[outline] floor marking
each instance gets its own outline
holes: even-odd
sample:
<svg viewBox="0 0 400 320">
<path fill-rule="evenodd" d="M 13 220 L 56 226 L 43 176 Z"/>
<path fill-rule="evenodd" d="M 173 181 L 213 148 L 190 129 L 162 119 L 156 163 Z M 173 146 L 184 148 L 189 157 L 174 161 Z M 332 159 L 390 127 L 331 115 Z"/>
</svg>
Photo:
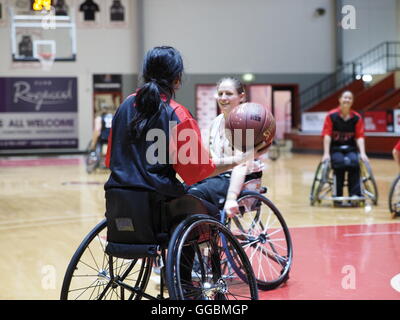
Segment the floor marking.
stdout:
<svg viewBox="0 0 400 320">
<path fill-rule="evenodd" d="M 392 278 L 390 283 L 394 290 L 398 291 L 399 293 L 400 291 L 400 274 L 398 274 Z"/>
<path fill-rule="evenodd" d="M 344 234 L 343 236 L 347 237 L 358 236 L 365 236 L 382 235 L 394 235 L 399 234 L 400 236 L 400 231 L 396 232 L 370 232 L 364 233 Z"/>
</svg>

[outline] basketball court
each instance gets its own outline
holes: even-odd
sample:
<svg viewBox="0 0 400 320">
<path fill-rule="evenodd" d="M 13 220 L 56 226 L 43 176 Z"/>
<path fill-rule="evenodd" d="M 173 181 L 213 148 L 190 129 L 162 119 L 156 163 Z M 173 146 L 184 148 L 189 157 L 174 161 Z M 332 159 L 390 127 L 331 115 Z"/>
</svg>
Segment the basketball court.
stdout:
<svg viewBox="0 0 400 320">
<path fill-rule="evenodd" d="M 276 290 L 259 293 L 262 299 L 316 300 L 325 299 L 385 299 L 394 300 L 399 299 L 399 273 L 398 254 L 400 250 L 400 223 L 391 218 L 387 206 L 387 198 L 395 163 L 385 159 L 372 159 L 371 163 L 374 169 L 380 193 L 379 206 L 368 208 L 346 208 L 334 209 L 329 203 L 313 207 L 309 205 L 309 193 L 316 166 L 320 160 L 320 156 L 295 154 L 284 152 L 278 161 L 267 160 L 263 184 L 268 187 L 268 197 L 278 206 L 289 226 L 294 248 L 293 264 L 288 282 Z M 3 158 L 0 163 L 2 180 L 1 187 L 1 242 L 2 262 L 0 266 L 2 287 L 1 299 L 58 299 L 65 271 L 71 257 L 84 236 L 104 217 L 104 196 L 103 185 L 108 176 L 106 171 L 87 175 L 83 156 L 62 156 L 49 158 Z M 153 274 L 150 285 L 157 285 L 157 275 Z"/>
<path fill-rule="evenodd" d="M 276 160 L 266 159 L 262 183 L 268 190 L 266 195 L 281 212 L 289 228 L 293 244 L 293 260 L 288 281 L 272 291 L 258 291 L 261 300 L 400 300 L 400 218 L 391 216 L 388 203 L 391 184 L 397 176 L 398 168 L 391 155 L 393 144 L 400 136 L 400 74 L 400 46 L 387 41 L 386 69 L 364 70 L 333 91 L 317 97 L 313 94 L 325 89 L 326 80 L 338 75 L 335 63 L 336 54 L 348 62 L 360 53 L 351 46 L 354 34 L 337 31 L 343 41 L 339 46 L 334 39 L 336 20 L 346 2 L 335 5 L 326 0 L 312 0 L 302 6 L 293 4 L 296 0 L 274 1 L 252 1 L 249 11 L 254 21 L 264 21 L 260 9 L 268 11 L 267 19 L 275 23 L 259 25 L 257 30 L 266 29 L 271 40 L 269 47 L 250 37 L 257 24 L 246 31 L 231 25 L 232 31 L 243 39 L 247 34 L 249 50 L 224 52 L 221 42 L 213 38 L 215 26 L 221 28 L 219 13 L 227 3 L 233 17 L 241 17 L 245 8 L 225 0 L 218 4 L 208 0 L 204 6 L 195 1 L 171 0 L 171 7 L 157 0 L 95 0 L 96 5 L 84 0 L 49 1 L 48 8 L 46 0 L 35 13 L 32 0 L 0 0 L 0 37 L 1 41 L 0 56 L 5 63 L 0 68 L 0 289 L 0 300 L 58 300 L 66 270 L 72 256 L 88 232 L 105 217 L 104 184 L 111 173 L 102 167 L 88 173 L 87 156 L 96 117 L 106 108 L 116 109 L 126 97 L 136 90 L 139 81 L 140 65 L 146 49 L 169 42 L 182 51 L 187 67 L 187 76 L 175 99 L 185 105 L 198 121 L 200 129 L 205 130 L 219 113 L 215 97 L 216 83 L 222 76 L 231 75 L 245 81 L 248 100 L 266 106 L 275 115 L 280 152 Z M 378 204 L 355 207 L 333 207 L 332 200 L 310 205 L 310 193 L 317 168 L 322 158 L 321 120 L 326 114 L 325 106 L 337 103 L 337 93 L 344 88 L 351 89 L 368 108 L 363 114 L 370 129 L 366 134 L 367 152 L 379 193 Z M 275 11 L 290 10 L 289 18 L 314 37 L 303 47 L 312 46 L 303 52 L 293 25 L 283 28 L 289 34 L 277 40 L 270 32 L 280 22 Z M 190 27 L 193 36 L 177 30 L 176 37 L 170 37 L 169 30 L 184 29 L 177 21 L 193 26 L 210 14 L 210 26 L 203 23 L 200 30 Z M 367 28 L 361 23 L 374 9 L 372 5 L 367 8 L 354 0 L 360 21 L 359 33 Z M 203 34 L 202 42 L 210 41 L 210 47 L 218 47 L 219 54 L 211 55 L 207 46 L 198 46 L 192 39 Z M 374 53 L 375 40 L 363 35 L 363 50 Z M 165 28 L 149 23 L 162 18 L 165 13 L 174 17 Z M 152 272 L 149 284 L 150 292 L 159 289 L 159 274 Z M 289 42 L 284 53 L 271 50 Z M 400 39 L 396 27 L 393 39 L 384 39 L 390 41 Z M 258 38 L 265 35 L 258 30 L 253 37 Z M 393 11 L 388 3 L 382 12 Z M 321 52 L 314 44 L 319 42 L 324 48 Z M 371 74 L 372 80 L 364 81 L 362 77 Z M 302 108 L 304 100 L 309 104 L 309 109 Z M 343 75 L 349 76 L 347 69 L 340 69 Z M 206 6 L 216 6 L 211 13 Z M 255 58 L 249 58 L 249 51 Z"/>
</svg>

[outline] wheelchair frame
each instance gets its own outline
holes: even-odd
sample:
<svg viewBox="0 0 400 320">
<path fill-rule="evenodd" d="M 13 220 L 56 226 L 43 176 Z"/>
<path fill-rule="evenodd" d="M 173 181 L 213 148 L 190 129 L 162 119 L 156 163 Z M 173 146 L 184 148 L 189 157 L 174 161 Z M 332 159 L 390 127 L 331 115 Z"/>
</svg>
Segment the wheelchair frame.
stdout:
<svg viewBox="0 0 400 320">
<path fill-rule="evenodd" d="M 267 192 L 267 188 L 261 186 L 261 178 L 256 178 L 249 181 L 244 184 L 242 191 L 238 198 L 238 202 L 240 214 L 231 219 L 226 218 L 225 212 L 221 210 L 221 222 L 225 224 L 237 237 L 247 254 L 255 272 L 258 288 L 262 290 L 272 290 L 280 286 L 288 280 L 293 258 L 293 247 L 289 229 L 282 215 L 278 209 L 269 199 L 264 196 Z"/>
<path fill-rule="evenodd" d="M 393 218 L 400 216 L 400 175 L 398 175 L 391 185 L 388 199 L 389 207 L 390 212 Z"/>
<path fill-rule="evenodd" d="M 190 216 L 180 223 L 171 237 L 167 253 L 165 248 L 159 246 L 146 256 L 133 258 L 122 275 L 113 274 L 113 264 L 120 269 L 124 262 L 118 263 L 118 258 L 106 253 L 107 237 L 100 238 L 99 234 L 106 229 L 106 219 L 99 223 L 85 238 L 73 256 L 66 272 L 61 293 L 61 299 L 68 299 L 69 288 L 73 275 L 82 256 L 92 242 L 96 237 L 101 246 L 101 252 L 104 256 L 102 269 L 97 266 L 91 269 L 98 269 L 95 281 L 98 285 L 107 282 L 104 293 L 108 287 L 113 289 L 120 287 L 129 292 L 129 299 L 164 299 L 163 291 L 166 285 L 172 299 L 183 299 L 184 295 L 181 290 L 176 289 L 179 278 L 179 267 L 176 263 L 178 255 L 175 242 L 183 239 L 181 232 L 187 232 L 191 227 L 190 223 L 202 224 L 206 222 L 224 234 L 225 259 L 220 263 L 224 266 L 237 274 L 239 278 L 249 286 L 252 299 L 257 298 L 257 288 L 264 290 L 272 290 L 288 280 L 292 261 L 292 245 L 289 231 L 285 222 L 279 211 L 270 201 L 257 191 L 265 194 L 266 188 L 261 187 L 261 179 L 255 179 L 246 183 L 242 192 L 238 199 L 241 214 L 233 219 L 227 219 L 221 210 L 221 221 L 217 221 L 209 216 L 199 215 Z M 160 293 L 155 297 L 150 295 L 145 292 L 155 260 L 162 266 L 160 276 Z M 208 299 L 217 295 L 222 297 L 227 287 L 223 279 L 219 281 L 206 281 L 203 286 L 208 287 L 202 291 Z M 265 269 L 258 267 L 257 279 L 249 261 L 258 252 L 259 261 L 263 261 L 270 269 L 267 278 Z M 128 277 L 130 271 L 134 269 L 136 264 L 140 264 L 140 268 L 137 278 L 132 285 L 124 283 L 124 279 Z M 250 217 L 251 223 L 246 225 L 245 216 L 249 216 L 253 211 L 255 215 Z M 228 254 L 226 247 L 234 247 L 234 254 Z M 265 216 L 265 211 L 260 207 L 265 204 L 270 215 Z M 238 256 L 242 262 L 242 269 L 237 266 Z M 105 258 L 109 258 L 108 269 L 104 266 Z M 123 289 L 117 297 L 125 298 Z M 199 276 L 204 280 L 204 267 Z M 95 260 L 94 253 L 90 251 L 91 259 Z M 233 235 L 230 230 L 232 226 L 236 228 Z M 98 294 L 98 298 L 108 297 Z M 272 225 L 277 220 L 278 226 Z M 230 246 L 225 242 L 229 239 Z M 285 240 L 286 246 L 282 244 Z M 115 257 L 116 262 L 112 263 Z"/>
<path fill-rule="evenodd" d="M 87 292 L 91 294 L 89 298 L 104 299 L 115 297 L 119 299 L 138 300 L 143 298 L 153 300 L 165 299 L 164 294 L 165 283 L 171 298 L 179 300 L 189 298 L 201 297 L 205 300 L 226 300 L 226 296 L 235 296 L 234 290 L 240 288 L 237 283 L 230 287 L 230 274 L 226 275 L 227 270 L 231 273 L 229 266 L 236 265 L 245 273 L 245 279 L 241 278 L 244 288 L 249 287 L 245 291 L 246 297 L 252 300 L 258 300 L 257 285 L 252 268 L 247 257 L 239 243 L 226 227 L 214 218 L 204 215 L 191 215 L 179 224 L 171 236 L 167 252 L 164 246 L 157 246 L 157 250 L 141 257 L 126 257 L 119 261 L 120 258 L 107 254 L 107 240 L 99 235 L 106 229 L 107 224 L 105 219 L 98 224 L 85 238 L 74 254 L 70 262 L 65 275 L 61 292 L 61 300 L 67 300 L 78 290 L 78 299 Z M 228 248 L 221 248 L 225 251 L 233 249 L 232 258 L 224 260 L 224 271 L 219 270 L 223 266 L 214 262 L 210 268 L 213 274 L 203 268 L 198 276 L 200 284 L 189 293 L 182 293 L 182 285 L 180 285 L 180 259 L 182 255 L 182 246 L 187 245 L 185 241 L 198 241 L 191 238 L 191 231 L 197 227 L 201 229 L 207 227 L 211 230 L 218 230 L 218 235 L 225 238 L 230 244 Z M 160 292 L 156 297 L 145 292 L 151 274 L 153 263 L 157 258 L 163 267 L 166 264 L 167 268 L 161 268 L 160 281 Z M 84 279 L 90 276 L 90 282 L 87 287 L 79 288 L 71 287 L 71 282 L 75 279 Z M 98 240 L 103 257 L 96 261 L 94 249 L 89 247 L 94 240 Z M 208 251 L 220 258 L 221 253 L 213 251 L 213 246 Z M 90 266 L 87 259 L 94 261 L 94 265 Z M 88 257 L 83 261 L 82 256 L 86 253 Z M 93 274 L 86 274 L 86 268 Z M 214 241 L 215 237 L 210 237 L 210 241 Z M 133 283 L 125 283 L 129 281 Z"/>
<path fill-rule="evenodd" d="M 371 201 L 373 205 L 377 205 L 378 201 L 378 191 L 374 177 L 369 163 L 362 160 L 360 160 L 360 173 L 361 191 L 364 196 L 358 197 L 338 197 L 332 196 L 334 183 L 334 174 L 328 159 L 324 161 L 319 163 L 315 175 L 311 189 L 310 196 L 310 204 L 313 206 L 316 202 L 320 203 L 324 200 L 331 201 L 347 201 L 365 204 L 366 201 Z M 347 180 L 343 185 L 344 189 L 348 184 Z"/>
<path fill-rule="evenodd" d="M 94 150 L 90 150 L 89 147 L 91 144 L 91 142 L 89 142 L 86 153 L 86 157 L 85 161 L 86 165 L 86 170 L 89 174 L 94 172 L 99 168 L 105 169 L 105 165 L 103 168 L 101 165 L 104 161 L 105 157 L 103 153 L 103 149 L 104 145 L 107 145 L 107 143 L 103 143 L 99 141 L 98 141 Z"/>
</svg>

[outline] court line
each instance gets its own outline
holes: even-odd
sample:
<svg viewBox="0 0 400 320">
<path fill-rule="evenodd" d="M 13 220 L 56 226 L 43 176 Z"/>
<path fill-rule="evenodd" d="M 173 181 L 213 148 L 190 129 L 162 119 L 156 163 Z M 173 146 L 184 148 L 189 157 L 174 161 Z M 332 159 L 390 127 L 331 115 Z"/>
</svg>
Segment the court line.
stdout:
<svg viewBox="0 0 400 320">
<path fill-rule="evenodd" d="M 398 292 L 400 292 L 400 274 L 398 274 L 392 278 L 390 283 L 391 283 L 392 288 Z"/>
<path fill-rule="evenodd" d="M 50 221 L 63 220 L 67 220 L 81 218 L 94 217 L 98 217 L 101 215 L 89 214 L 85 214 L 81 215 L 61 216 L 44 217 L 27 219 L 2 221 L 0 222 L 0 226 L 17 224 L 30 223 L 40 222 L 44 221 L 46 222 Z"/>
<path fill-rule="evenodd" d="M 287 224 L 289 229 L 309 228 L 316 228 L 331 227 L 341 227 L 360 226 L 373 226 L 386 225 L 399 224 L 400 226 L 400 221 L 386 222 L 388 221 L 381 222 L 377 222 L 372 224 L 367 222 L 363 223 L 356 224 L 356 223 L 349 224 L 343 223 L 345 224 L 321 224 L 309 225 L 305 225 L 299 226 L 301 225 L 294 226 L 290 226 L 290 224 L 286 221 Z"/>
<path fill-rule="evenodd" d="M 74 223 L 86 221 L 91 221 L 95 220 L 99 222 L 103 219 L 97 215 L 96 216 L 92 215 L 94 216 L 82 216 L 63 219 L 49 219 L 42 221 L 34 221 L 30 223 L 23 223 L 23 222 L 17 225 L 6 225 L 0 226 L 0 231 L 4 231 L 17 229 L 32 228 L 38 228 L 47 226 L 65 224 L 70 223 Z"/>
<path fill-rule="evenodd" d="M 356 233 L 352 234 L 352 233 L 342 235 L 345 237 L 364 236 L 368 236 L 381 235 L 394 235 L 399 234 L 400 236 L 400 231 L 396 232 L 374 232 L 360 233 Z"/>
</svg>

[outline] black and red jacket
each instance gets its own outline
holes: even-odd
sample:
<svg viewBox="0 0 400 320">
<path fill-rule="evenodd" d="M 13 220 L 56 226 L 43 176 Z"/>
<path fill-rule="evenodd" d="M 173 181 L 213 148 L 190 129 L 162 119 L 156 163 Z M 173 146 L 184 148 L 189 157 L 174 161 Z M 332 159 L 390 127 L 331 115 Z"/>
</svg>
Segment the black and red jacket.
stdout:
<svg viewBox="0 0 400 320">
<path fill-rule="evenodd" d="M 349 119 L 345 120 L 341 117 L 341 112 L 339 106 L 329 112 L 325 119 L 324 125 L 322 133 L 323 136 L 328 135 L 331 137 L 331 150 L 337 147 L 345 145 L 357 148 L 356 140 L 364 137 L 364 123 L 362 118 L 360 114 L 352 110 L 350 111 L 350 115 Z"/>
<path fill-rule="evenodd" d="M 158 138 L 148 141 L 144 138 L 134 142 L 130 133 L 130 124 L 136 113 L 135 102 L 135 95 L 131 95 L 121 105 L 114 116 L 107 151 L 106 164 L 111 170 L 111 174 L 105 185 L 105 189 L 118 187 L 154 191 L 167 196 L 176 197 L 184 194 L 184 185 L 177 179 L 176 174 L 180 176 L 186 184 L 190 185 L 208 177 L 216 169 L 214 165 L 202 143 L 200 131 L 196 122 L 186 108 L 171 99 L 169 106 L 165 103 L 160 109 L 160 114 L 148 129 L 156 129 L 165 134 L 166 141 L 159 142 Z M 164 146 L 157 152 L 166 152 L 165 156 L 154 153 L 156 141 L 158 146 Z M 163 161 L 155 161 L 150 158 L 154 154 Z"/>
</svg>

